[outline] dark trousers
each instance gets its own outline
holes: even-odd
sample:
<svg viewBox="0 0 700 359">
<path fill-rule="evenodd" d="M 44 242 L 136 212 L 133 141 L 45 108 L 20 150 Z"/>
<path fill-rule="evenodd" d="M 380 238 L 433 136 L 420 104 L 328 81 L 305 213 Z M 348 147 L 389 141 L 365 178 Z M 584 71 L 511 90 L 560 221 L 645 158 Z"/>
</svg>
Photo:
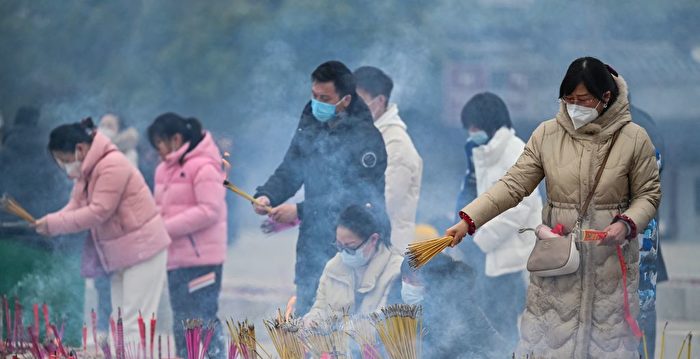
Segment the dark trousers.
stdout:
<svg viewBox="0 0 700 359">
<path fill-rule="evenodd" d="M 109 276 L 105 275 L 106 276 L 99 276 L 94 278 L 94 284 L 97 295 L 97 316 L 98 320 L 97 325 L 98 330 L 102 332 L 109 332 L 109 317 L 110 317 L 112 308 L 111 303 L 111 282 Z"/>
<path fill-rule="evenodd" d="M 202 319 L 206 325 L 209 321 L 217 320 L 218 300 L 221 288 L 222 265 L 212 265 L 177 269 L 168 271 L 168 282 L 171 306 L 173 313 L 173 332 L 178 357 L 187 358 L 186 344 L 183 323 L 186 319 Z M 221 324 L 219 324 L 209 347 L 209 358 L 225 358 L 224 344 L 222 336 Z M 211 284 L 198 289 L 193 287 L 192 282 L 213 272 L 216 280 Z"/>
</svg>

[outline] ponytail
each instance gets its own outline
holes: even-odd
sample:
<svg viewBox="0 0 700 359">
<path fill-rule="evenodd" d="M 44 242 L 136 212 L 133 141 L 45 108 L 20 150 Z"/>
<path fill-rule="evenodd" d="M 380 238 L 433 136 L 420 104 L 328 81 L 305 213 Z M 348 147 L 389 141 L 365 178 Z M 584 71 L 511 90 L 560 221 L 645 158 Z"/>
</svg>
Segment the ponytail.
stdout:
<svg viewBox="0 0 700 359">
<path fill-rule="evenodd" d="M 93 139 L 96 132 L 96 128 L 90 116 L 81 121 L 76 123 L 62 125 L 55 128 L 51 131 L 49 138 L 48 150 L 52 153 L 53 151 L 70 153 L 74 152 L 77 144 L 82 143 L 92 144 Z"/>
<path fill-rule="evenodd" d="M 180 164 L 184 163 L 184 157 L 195 148 L 201 142 L 204 137 L 204 133 L 200 121 L 195 118 L 185 118 L 177 114 L 171 112 L 160 115 L 156 118 L 153 123 L 149 126 L 148 131 L 149 141 L 155 149 L 157 140 L 166 140 L 171 139 L 175 134 L 180 134 L 185 142 L 189 143 L 187 150 L 178 160 Z"/>
</svg>

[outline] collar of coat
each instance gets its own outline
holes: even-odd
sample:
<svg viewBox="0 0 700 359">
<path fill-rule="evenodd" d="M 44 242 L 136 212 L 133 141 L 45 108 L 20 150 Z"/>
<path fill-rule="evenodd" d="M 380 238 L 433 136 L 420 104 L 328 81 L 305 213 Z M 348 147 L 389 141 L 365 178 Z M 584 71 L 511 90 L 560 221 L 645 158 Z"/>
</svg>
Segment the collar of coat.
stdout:
<svg viewBox="0 0 700 359">
<path fill-rule="evenodd" d="M 197 146 L 185 155 L 185 161 L 194 157 L 199 157 L 206 158 L 211 163 L 215 165 L 222 164 L 221 159 L 220 152 L 210 132 L 205 132 L 204 136 Z M 167 155 L 164 162 L 167 167 L 171 167 L 179 164 L 179 160 L 189 147 L 189 142 L 186 142 L 177 150 Z"/>
<path fill-rule="evenodd" d="M 378 278 L 384 273 L 385 269 L 389 262 L 392 254 L 391 250 L 384 245 L 378 242 L 377 247 L 377 251 L 368 264 L 357 290 L 358 293 L 367 293 L 373 290 L 376 285 Z M 326 274 L 328 277 L 341 282 L 349 286 L 353 284 L 354 269 L 344 264 L 339 253 L 329 261 Z"/>
<path fill-rule="evenodd" d="M 396 126 L 400 127 L 405 130 L 407 129 L 407 125 L 402 121 L 399 115 L 399 110 L 397 105 L 393 103 L 390 103 L 385 112 L 374 122 L 375 126 L 381 130 L 388 127 L 392 126 Z"/>
<path fill-rule="evenodd" d="M 631 117 L 628 96 L 628 89 L 626 81 L 620 76 L 614 78 L 619 90 L 619 95 L 617 99 L 608 109 L 604 114 L 592 122 L 583 126 L 577 130 L 574 129 L 572 121 L 567 112 L 565 104 L 562 102 L 558 113 L 556 117 L 557 123 L 563 127 L 571 137 L 579 139 L 604 141 L 611 137 L 616 131 L 629 122 L 631 122 Z"/>
<path fill-rule="evenodd" d="M 113 152 L 118 151 L 117 147 L 105 136 L 99 132 L 96 132 L 87 154 L 81 165 L 82 180 L 90 177 L 90 175 L 99 161 L 110 153 Z"/>
<path fill-rule="evenodd" d="M 511 138 L 515 137 L 515 130 L 511 128 L 501 127 L 494 134 L 488 143 L 484 145 L 476 147 L 472 150 L 473 156 L 473 161 L 481 163 L 490 163 L 500 158 L 508 146 Z"/>
</svg>

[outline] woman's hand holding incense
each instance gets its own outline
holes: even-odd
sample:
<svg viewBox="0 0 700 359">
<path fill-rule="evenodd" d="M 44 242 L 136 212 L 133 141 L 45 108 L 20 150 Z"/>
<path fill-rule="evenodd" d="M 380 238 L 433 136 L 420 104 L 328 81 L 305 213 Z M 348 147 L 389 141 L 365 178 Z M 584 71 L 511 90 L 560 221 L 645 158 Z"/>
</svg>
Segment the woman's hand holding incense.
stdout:
<svg viewBox="0 0 700 359">
<path fill-rule="evenodd" d="M 45 216 L 35 222 L 34 227 L 37 233 L 44 236 L 49 236 L 49 233 L 48 224 Z"/>
<path fill-rule="evenodd" d="M 256 203 L 253 204 L 254 210 L 257 214 L 261 215 L 265 215 L 268 214 L 270 205 L 271 203 L 270 199 L 266 196 L 261 196 L 257 198 L 256 199 Z"/>
<path fill-rule="evenodd" d="M 270 217 L 275 221 L 279 223 L 283 223 L 290 224 L 294 223 L 298 219 L 297 212 L 297 208 L 296 204 L 283 204 L 279 206 L 274 208 L 270 212 Z"/>
<path fill-rule="evenodd" d="M 445 236 L 450 236 L 454 238 L 449 247 L 453 247 L 459 244 L 468 233 L 468 225 L 465 221 L 461 220 L 459 222 L 450 228 L 445 232 Z"/>
<path fill-rule="evenodd" d="M 626 243 L 626 238 L 628 234 L 628 229 L 626 225 L 622 222 L 616 222 L 609 225 L 602 231 L 607 232 L 607 236 L 598 244 L 601 245 L 606 245 L 611 246 L 622 245 Z"/>
</svg>

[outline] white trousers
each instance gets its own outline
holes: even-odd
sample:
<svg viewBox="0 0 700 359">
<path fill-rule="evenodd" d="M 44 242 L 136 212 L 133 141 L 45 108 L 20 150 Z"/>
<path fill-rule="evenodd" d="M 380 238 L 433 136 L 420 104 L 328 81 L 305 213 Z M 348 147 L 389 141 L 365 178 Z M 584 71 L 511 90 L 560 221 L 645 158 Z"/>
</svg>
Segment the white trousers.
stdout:
<svg viewBox="0 0 700 359">
<path fill-rule="evenodd" d="M 111 289 L 112 315 L 116 323 L 118 308 L 121 308 L 125 343 L 139 343 L 138 312 L 141 311 L 147 328 L 152 314 L 157 312 L 161 295 L 167 280 L 167 248 L 144 262 L 111 274 Z"/>
</svg>

